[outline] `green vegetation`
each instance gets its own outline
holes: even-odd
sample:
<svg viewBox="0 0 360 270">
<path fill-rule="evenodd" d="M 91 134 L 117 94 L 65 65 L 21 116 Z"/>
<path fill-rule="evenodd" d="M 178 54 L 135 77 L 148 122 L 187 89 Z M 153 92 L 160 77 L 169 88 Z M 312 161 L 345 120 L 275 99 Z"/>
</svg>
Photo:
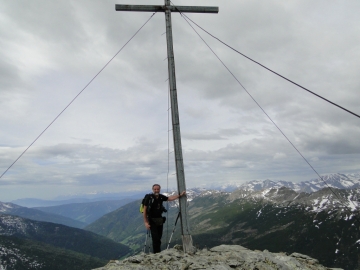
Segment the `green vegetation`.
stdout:
<svg viewBox="0 0 360 270">
<path fill-rule="evenodd" d="M 91 232 L 58 224 L 46 222 L 42 222 L 6 215 L 0 215 L 0 230 L 2 233 L 0 244 L 0 250 L 7 249 L 3 252 L 0 252 L 2 262 L 7 262 L 8 267 L 6 269 L 11 269 L 10 263 L 15 261 L 18 264 L 13 269 L 40 269 L 40 266 L 45 264 L 47 269 L 89 269 L 102 266 L 112 259 L 118 259 L 128 255 L 132 252 L 129 247 L 105 237 L 96 234 Z M 11 233 L 11 237 L 3 235 Z M 10 249 L 10 252 L 5 251 Z M 23 258 L 29 258 L 28 260 Z"/>
<path fill-rule="evenodd" d="M 129 253 L 130 249 L 126 246 L 91 232 L 58 224 L 45 222 L 41 222 L 24 219 L 23 220 L 27 229 L 24 233 L 17 232 L 14 236 L 19 238 L 28 239 L 48 244 L 53 246 L 78 252 L 103 259 L 116 259 Z"/>
</svg>

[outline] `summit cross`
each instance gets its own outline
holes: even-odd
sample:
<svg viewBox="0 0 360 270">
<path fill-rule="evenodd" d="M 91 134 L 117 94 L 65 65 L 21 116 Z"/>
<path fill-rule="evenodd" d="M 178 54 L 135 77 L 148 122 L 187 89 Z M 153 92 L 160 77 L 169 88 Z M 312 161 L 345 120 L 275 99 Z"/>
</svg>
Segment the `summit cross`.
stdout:
<svg viewBox="0 0 360 270">
<path fill-rule="evenodd" d="M 178 191 L 179 194 L 186 189 L 184 168 L 182 151 L 181 140 L 178 106 L 176 85 L 175 66 L 173 47 L 171 16 L 171 12 L 188 13 L 218 13 L 218 7 L 190 6 L 170 6 L 170 0 L 164 0 L 164 6 L 156 5 L 125 5 L 115 4 L 115 11 L 127 11 L 150 12 L 165 12 L 166 27 L 167 47 L 168 71 L 170 91 L 171 108 L 173 133 L 174 151 L 177 181 Z M 180 197 L 179 199 L 181 228 L 183 247 L 184 253 L 194 253 L 194 248 L 190 231 L 187 213 L 187 202 L 186 197 Z"/>
</svg>

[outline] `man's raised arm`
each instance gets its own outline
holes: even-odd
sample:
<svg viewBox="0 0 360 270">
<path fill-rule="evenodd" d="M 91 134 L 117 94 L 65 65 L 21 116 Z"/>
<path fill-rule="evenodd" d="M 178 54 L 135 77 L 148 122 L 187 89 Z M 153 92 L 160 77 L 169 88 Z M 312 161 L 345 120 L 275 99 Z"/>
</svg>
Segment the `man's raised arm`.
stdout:
<svg viewBox="0 0 360 270">
<path fill-rule="evenodd" d="M 177 195 L 173 195 L 168 197 L 168 201 L 173 201 L 181 197 L 182 195 L 183 197 L 186 193 L 186 191 L 183 191 L 181 194 Z"/>
</svg>

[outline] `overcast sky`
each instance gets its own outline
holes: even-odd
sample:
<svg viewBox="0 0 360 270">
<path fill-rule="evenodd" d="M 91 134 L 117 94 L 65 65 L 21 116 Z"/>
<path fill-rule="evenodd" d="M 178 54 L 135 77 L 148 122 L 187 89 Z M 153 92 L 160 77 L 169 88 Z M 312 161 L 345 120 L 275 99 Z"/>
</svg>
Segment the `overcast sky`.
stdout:
<svg viewBox="0 0 360 270">
<path fill-rule="evenodd" d="M 164 187 L 176 187 L 171 128 L 168 123 L 168 86 L 165 20 L 163 13 L 157 13 L 90 85 L 0 180 L 0 201 L 8 201 L 20 198 L 34 198 L 51 199 L 60 195 L 97 191 L 116 192 L 148 189 L 155 181 Z M 115 12 L 115 4 L 147 4 L 164 5 L 162 0 L 37 1 L 0 0 L 0 175 L 4 172 L 150 17 L 151 13 Z M 184 163 L 187 187 L 208 187 L 229 183 L 241 183 L 256 179 L 303 181 L 318 178 L 315 173 L 283 136 L 179 14 L 173 12 L 172 17 L 177 84 Z M 219 14 L 186 14 L 194 21 L 217 37 L 255 60 L 324 97 L 360 115 L 359 97 L 360 83 L 360 4 L 358 0 L 339 1 L 317 0 L 272 0 L 194 1 L 176 0 L 173 5 L 219 6 Z M 229 49 L 199 30 L 201 35 L 247 90 L 320 174 L 360 172 L 360 119 L 341 110 L 272 74 Z"/>
</svg>

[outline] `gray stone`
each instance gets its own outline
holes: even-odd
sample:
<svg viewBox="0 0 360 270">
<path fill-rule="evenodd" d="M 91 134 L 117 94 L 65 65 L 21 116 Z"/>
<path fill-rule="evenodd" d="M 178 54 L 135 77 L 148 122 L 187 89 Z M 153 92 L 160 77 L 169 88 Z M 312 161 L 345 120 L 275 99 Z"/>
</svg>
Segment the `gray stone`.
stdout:
<svg viewBox="0 0 360 270">
<path fill-rule="evenodd" d="M 219 252 L 240 252 L 244 250 L 248 250 L 248 249 L 239 245 L 219 245 L 221 246 L 217 246 L 210 249 L 210 251 Z"/>
<path fill-rule="evenodd" d="M 294 253 L 288 256 L 284 253 L 272 253 L 266 250 L 262 251 L 253 251 L 238 245 L 220 245 L 209 250 L 205 249 L 199 250 L 192 254 L 185 254 L 179 246 L 161 252 L 156 254 L 141 254 L 129 257 L 121 261 L 116 260 L 110 261 L 107 265 L 95 270 L 174 270 L 193 270 L 198 269 L 213 270 L 231 270 L 235 269 L 240 270 L 250 269 L 265 270 L 292 270 L 296 269 L 301 270 L 328 270 L 332 269 L 319 264 L 318 260 L 303 254 L 298 253 Z M 331 270 L 341 270 L 338 267 Z"/>
</svg>

